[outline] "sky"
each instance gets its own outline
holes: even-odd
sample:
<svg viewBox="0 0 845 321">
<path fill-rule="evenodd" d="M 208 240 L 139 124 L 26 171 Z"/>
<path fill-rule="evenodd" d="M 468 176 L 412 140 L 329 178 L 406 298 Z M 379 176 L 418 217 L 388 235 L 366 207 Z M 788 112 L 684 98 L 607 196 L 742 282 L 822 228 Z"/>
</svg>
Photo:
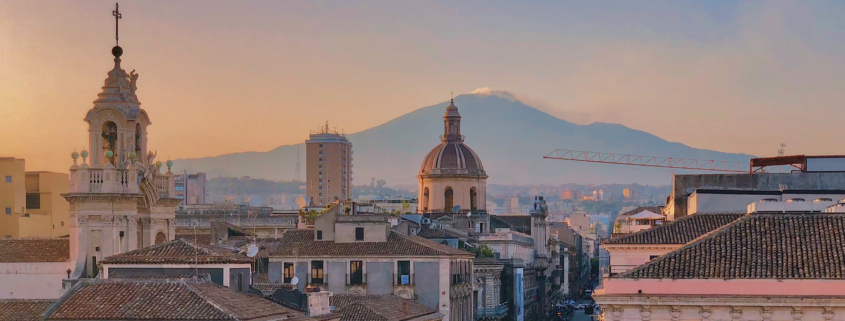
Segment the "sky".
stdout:
<svg viewBox="0 0 845 321">
<path fill-rule="evenodd" d="M 166 158 L 192 158 L 247 151 L 266 151 L 282 145 L 299 143 L 326 121 L 347 133 L 365 130 L 422 107 L 449 100 L 450 92 L 461 95 L 483 87 L 508 91 L 521 100 L 551 114 L 576 123 L 615 122 L 698 148 L 774 157 L 781 142 L 786 144 L 787 154 L 845 154 L 840 123 L 845 98 L 845 2 L 715 1 L 385 1 L 125 1 L 121 3 L 120 39 L 123 69 L 139 73 L 137 95 L 152 119 L 149 146 Z M 81 119 L 92 106 L 113 63 L 110 51 L 114 43 L 114 1 L 0 1 L 0 155 L 27 159 L 27 170 L 68 171 L 71 152 L 87 146 L 87 124 Z"/>
</svg>

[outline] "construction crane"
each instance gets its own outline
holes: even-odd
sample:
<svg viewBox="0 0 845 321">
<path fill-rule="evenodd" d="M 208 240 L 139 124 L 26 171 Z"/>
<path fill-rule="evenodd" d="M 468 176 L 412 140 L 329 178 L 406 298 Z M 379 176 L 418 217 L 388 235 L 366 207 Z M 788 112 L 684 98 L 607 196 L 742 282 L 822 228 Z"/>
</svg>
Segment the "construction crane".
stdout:
<svg viewBox="0 0 845 321">
<path fill-rule="evenodd" d="M 641 166 L 648 167 L 669 168 L 740 173 L 750 173 L 749 163 L 712 160 L 689 159 L 670 157 L 663 157 L 610 153 L 557 149 L 542 158 L 550 159 L 611 164 Z"/>
</svg>

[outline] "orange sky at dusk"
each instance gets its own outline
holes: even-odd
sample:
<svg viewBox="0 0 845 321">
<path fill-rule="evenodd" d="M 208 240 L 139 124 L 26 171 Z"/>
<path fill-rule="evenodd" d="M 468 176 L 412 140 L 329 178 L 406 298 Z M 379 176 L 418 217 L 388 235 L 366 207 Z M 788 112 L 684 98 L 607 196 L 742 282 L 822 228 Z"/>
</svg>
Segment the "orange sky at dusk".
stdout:
<svg viewBox="0 0 845 321">
<path fill-rule="evenodd" d="M 281 145 L 299 143 L 325 121 L 349 133 L 367 129 L 421 107 L 448 100 L 450 91 L 464 94 L 481 86 L 510 91 L 531 105 L 569 121 L 583 123 L 597 121 L 618 123 L 698 148 L 772 156 L 783 141 L 789 154 L 842 154 L 840 117 L 845 83 L 843 5 L 836 3 L 755 2 L 710 4 L 669 2 L 649 5 L 591 2 L 584 4 L 481 2 L 322 2 L 125 1 L 121 3 L 120 44 L 124 50 L 122 67 L 140 73 L 137 95 L 152 119 L 149 146 L 166 158 L 190 158 L 245 151 L 265 151 Z M 30 2 L 0 0 L 0 156 L 26 157 L 28 170 L 68 171 L 71 152 L 87 145 L 87 125 L 83 120 L 113 64 L 110 50 L 114 43 L 113 1 Z"/>
</svg>

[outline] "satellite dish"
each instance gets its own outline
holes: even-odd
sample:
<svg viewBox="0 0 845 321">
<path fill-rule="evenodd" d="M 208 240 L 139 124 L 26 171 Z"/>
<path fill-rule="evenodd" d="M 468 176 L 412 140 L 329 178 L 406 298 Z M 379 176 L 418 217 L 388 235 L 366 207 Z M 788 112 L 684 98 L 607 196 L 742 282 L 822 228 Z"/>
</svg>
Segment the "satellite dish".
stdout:
<svg viewBox="0 0 845 321">
<path fill-rule="evenodd" d="M 259 250 L 259 248 L 254 244 L 250 244 L 247 251 L 247 256 L 250 257 L 255 257 L 257 254 Z"/>
<path fill-rule="evenodd" d="M 298 277 L 294 276 L 291 280 L 290 283 L 293 285 L 297 285 L 299 281 Z"/>
<path fill-rule="evenodd" d="M 295 203 L 301 208 L 307 207 L 309 203 L 309 199 L 306 197 L 299 196 L 301 197 L 297 197 Z"/>
<path fill-rule="evenodd" d="M 461 207 L 459 205 L 455 205 L 454 207 L 453 205 L 453 211 L 454 213 L 458 213 L 460 211 Z"/>
</svg>

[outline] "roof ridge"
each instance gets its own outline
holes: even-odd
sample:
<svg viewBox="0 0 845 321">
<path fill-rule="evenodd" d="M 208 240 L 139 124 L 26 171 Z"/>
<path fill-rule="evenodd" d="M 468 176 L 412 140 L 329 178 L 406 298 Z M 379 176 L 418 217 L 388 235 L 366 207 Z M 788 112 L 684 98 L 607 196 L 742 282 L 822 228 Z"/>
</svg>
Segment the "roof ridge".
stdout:
<svg viewBox="0 0 845 321">
<path fill-rule="evenodd" d="M 614 238 L 609 239 L 607 242 L 603 242 L 603 244 L 627 244 L 625 243 L 617 243 L 620 241 L 624 241 L 628 239 L 633 238 L 640 235 L 651 233 L 656 233 L 665 229 L 668 229 L 679 222 L 684 222 L 688 220 L 692 220 L 693 217 L 707 216 L 726 215 L 738 215 L 743 213 L 703 213 L 699 214 L 694 214 L 685 216 L 677 219 L 666 224 L 628 234 Z"/>
<path fill-rule="evenodd" d="M 401 237 L 407 238 L 408 240 L 423 246 L 425 246 L 446 255 L 460 255 L 465 254 L 474 256 L 474 254 L 469 252 L 436 242 L 417 236 L 405 235 L 401 233 L 391 230 L 391 232 Z"/>
<path fill-rule="evenodd" d="M 727 224 L 706 233 L 685 244 L 679 248 L 658 257 L 621 274 L 621 277 L 627 277 L 634 273 L 642 270 L 651 265 L 656 264 L 670 258 L 677 256 L 682 251 L 691 247 L 695 246 L 705 240 L 713 237 L 718 234 L 728 231 L 737 224 L 746 220 L 750 219 L 751 215 L 747 214 Z"/>
</svg>

